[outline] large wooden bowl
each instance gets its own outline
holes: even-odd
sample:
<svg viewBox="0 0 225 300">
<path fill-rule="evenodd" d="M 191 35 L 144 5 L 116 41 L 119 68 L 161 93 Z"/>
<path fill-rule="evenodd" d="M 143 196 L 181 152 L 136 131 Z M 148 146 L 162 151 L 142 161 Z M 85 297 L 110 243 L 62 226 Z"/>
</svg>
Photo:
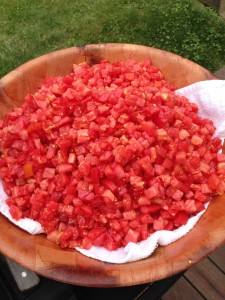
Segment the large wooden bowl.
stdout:
<svg viewBox="0 0 225 300">
<path fill-rule="evenodd" d="M 0 214 L 0 252 L 27 268 L 47 277 L 60 281 L 73 284 L 99 287 L 126 286 L 155 281 L 172 275 L 188 268 L 211 253 L 225 241 L 225 208 L 224 195 L 214 199 L 206 212 L 192 231 L 182 238 L 166 247 L 160 247 L 148 258 L 137 262 L 118 265 L 101 262 L 84 256 L 76 251 L 60 249 L 57 245 L 47 240 L 45 235 L 32 236 L 12 224 Z M 118 44 L 102 44 L 100 45 L 90 45 L 79 47 L 74 47 L 58 51 L 42 56 L 23 65 L 11 72 L 0 81 L 0 112 L 1 118 L 16 105 L 21 105 L 26 94 L 34 91 L 39 83 L 47 76 L 66 74 L 72 70 L 72 64 L 86 61 L 91 64 L 98 63 L 102 58 L 111 61 L 134 59 L 138 61 L 148 59 L 162 71 L 167 80 L 174 83 L 179 87 L 183 87 L 198 81 L 210 79 L 216 79 L 211 73 L 193 62 L 170 53 L 156 49 L 138 45 Z"/>
</svg>

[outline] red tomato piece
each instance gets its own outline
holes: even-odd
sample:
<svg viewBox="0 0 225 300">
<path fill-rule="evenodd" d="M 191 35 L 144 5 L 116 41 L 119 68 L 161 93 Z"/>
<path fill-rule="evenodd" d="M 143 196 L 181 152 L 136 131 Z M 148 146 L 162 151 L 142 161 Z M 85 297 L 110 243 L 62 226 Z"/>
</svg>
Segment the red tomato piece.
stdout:
<svg viewBox="0 0 225 300">
<path fill-rule="evenodd" d="M 50 168 L 46 167 L 43 171 L 43 175 L 42 176 L 45 180 L 45 178 L 48 179 L 54 178 L 55 174 L 55 169 L 54 168 Z"/>
<path fill-rule="evenodd" d="M 132 229 L 129 229 L 124 239 L 124 243 L 125 245 L 129 243 L 130 242 L 137 243 L 139 239 L 140 235 L 140 233 Z"/>
<path fill-rule="evenodd" d="M 16 206 L 15 205 L 11 205 L 9 208 L 9 211 L 12 217 L 16 220 L 17 220 L 21 219 L 22 215 L 22 211 Z"/>
</svg>

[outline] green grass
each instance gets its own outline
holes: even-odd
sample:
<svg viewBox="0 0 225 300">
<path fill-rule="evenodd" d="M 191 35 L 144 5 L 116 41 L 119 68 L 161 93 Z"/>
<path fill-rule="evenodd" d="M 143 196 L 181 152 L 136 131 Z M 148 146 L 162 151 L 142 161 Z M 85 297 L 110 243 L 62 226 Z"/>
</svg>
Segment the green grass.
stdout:
<svg viewBox="0 0 225 300">
<path fill-rule="evenodd" d="M 179 54 L 196 62 L 213 72 L 225 64 L 225 22 L 212 10 L 205 7 L 195 0 L 78 0 L 1 0 L 0 11 L 0 78 L 19 65 L 42 54 L 75 45 L 82 45 L 90 43 L 119 42 L 141 44 L 164 49 Z"/>
</svg>

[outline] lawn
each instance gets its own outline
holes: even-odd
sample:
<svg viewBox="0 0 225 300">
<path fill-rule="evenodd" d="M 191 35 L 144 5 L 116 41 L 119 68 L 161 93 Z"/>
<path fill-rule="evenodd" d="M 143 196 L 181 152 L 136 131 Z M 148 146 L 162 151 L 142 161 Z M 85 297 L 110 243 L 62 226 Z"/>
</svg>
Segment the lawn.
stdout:
<svg viewBox="0 0 225 300">
<path fill-rule="evenodd" d="M 221 18 L 211 9 L 205 7 L 196 0 L 91 0 L 80 1 L 73 0 L 1 0 L 0 11 L 0 24 L 1 28 L 0 39 L 0 78 L 24 62 L 45 53 L 75 45 L 82 45 L 90 43 L 120 42 L 142 44 L 167 50 L 179 54 L 196 62 L 212 71 L 216 71 L 225 64 L 225 21 Z"/>
</svg>

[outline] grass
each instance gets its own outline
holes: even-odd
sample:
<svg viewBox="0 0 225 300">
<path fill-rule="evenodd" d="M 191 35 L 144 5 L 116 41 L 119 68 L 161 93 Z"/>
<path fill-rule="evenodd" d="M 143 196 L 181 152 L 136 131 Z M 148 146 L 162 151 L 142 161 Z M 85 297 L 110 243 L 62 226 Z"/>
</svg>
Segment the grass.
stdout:
<svg viewBox="0 0 225 300">
<path fill-rule="evenodd" d="M 156 47 L 179 54 L 198 63 L 211 71 L 215 71 L 225 64 L 225 22 L 211 9 L 205 7 L 195 0 L 93 0 L 80 1 L 76 0 L 1 0 L 0 13 L 0 25 L 1 29 L 0 36 L 0 78 L 19 65 L 42 54 L 71 46 L 92 43 L 119 42 L 141 44 Z"/>
</svg>

